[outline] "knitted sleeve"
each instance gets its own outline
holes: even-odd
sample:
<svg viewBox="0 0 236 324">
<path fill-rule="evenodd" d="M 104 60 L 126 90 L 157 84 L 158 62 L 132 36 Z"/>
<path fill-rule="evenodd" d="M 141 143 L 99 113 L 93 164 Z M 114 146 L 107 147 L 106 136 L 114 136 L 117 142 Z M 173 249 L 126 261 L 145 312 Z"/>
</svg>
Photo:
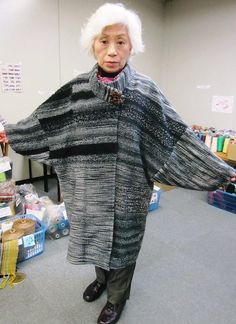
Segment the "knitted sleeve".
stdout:
<svg viewBox="0 0 236 324">
<path fill-rule="evenodd" d="M 68 109 L 71 92 L 71 82 L 68 82 L 60 88 L 44 102 L 28 117 L 20 121 L 16 124 L 9 124 L 4 127 L 11 147 L 15 152 L 28 157 L 39 162 L 51 165 L 52 163 L 50 156 L 50 138 L 52 131 L 48 124 L 47 119 L 52 124 L 57 122 L 56 115 L 61 113 L 60 111 L 65 109 L 66 106 Z"/>
<path fill-rule="evenodd" d="M 189 128 L 184 133 L 173 148 L 173 150 L 168 159 L 161 169 L 160 169 L 153 175 L 153 179 L 157 181 L 186 188 L 201 190 L 213 190 L 229 180 L 231 176 L 235 175 L 235 170 L 214 154 L 209 149 L 205 144 L 196 138 L 194 133 Z"/>
<path fill-rule="evenodd" d="M 4 127 L 11 147 L 15 152 L 33 159 L 43 163 L 50 164 L 49 159 L 49 152 L 48 141 L 47 137 L 40 124 L 37 115 L 37 109 L 28 117 L 22 120 L 15 124 L 8 124 Z"/>
<path fill-rule="evenodd" d="M 149 102 L 149 106 L 147 110 L 146 119 L 146 130 L 144 138 L 145 146 L 145 160 L 151 180 L 171 185 L 175 185 L 180 187 L 198 190 L 213 190 L 223 183 L 228 181 L 231 176 L 235 175 L 235 170 L 214 154 L 210 150 L 203 142 L 198 139 L 194 133 L 182 120 L 162 93 L 159 90 L 156 95 L 156 102 Z"/>
</svg>

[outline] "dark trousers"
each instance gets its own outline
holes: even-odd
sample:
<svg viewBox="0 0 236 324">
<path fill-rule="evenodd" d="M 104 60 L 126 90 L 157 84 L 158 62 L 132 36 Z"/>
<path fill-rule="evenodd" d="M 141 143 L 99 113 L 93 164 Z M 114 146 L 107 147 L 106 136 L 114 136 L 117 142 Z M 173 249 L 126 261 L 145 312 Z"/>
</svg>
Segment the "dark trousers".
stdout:
<svg viewBox="0 0 236 324">
<path fill-rule="evenodd" d="M 128 299 L 129 299 L 131 287 L 131 284 L 135 268 L 136 263 L 133 264 L 121 269 L 112 269 L 109 271 L 107 271 L 103 269 L 96 266 L 95 269 L 98 283 L 99 282 L 107 285 L 107 300 L 113 304 L 118 304 Z"/>
</svg>

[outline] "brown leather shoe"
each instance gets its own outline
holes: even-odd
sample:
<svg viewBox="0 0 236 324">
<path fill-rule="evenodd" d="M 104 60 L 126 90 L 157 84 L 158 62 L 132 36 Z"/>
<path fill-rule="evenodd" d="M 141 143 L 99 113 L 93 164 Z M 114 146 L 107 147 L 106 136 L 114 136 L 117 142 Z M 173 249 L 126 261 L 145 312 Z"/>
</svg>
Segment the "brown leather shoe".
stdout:
<svg viewBox="0 0 236 324">
<path fill-rule="evenodd" d="M 87 302 L 91 302 L 99 298 L 105 289 L 106 287 L 106 285 L 98 282 L 96 279 L 95 281 L 90 284 L 85 290 L 83 294 L 83 299 Z"/>
<path fill-rule="evenodd" d="M 123 302 L 119 304 L 113 304 L 109 302 L 107 302 L 105 306 L 102 310 L 99 317 L 98 316 L 97 324 L 112 324 L 116 323 L 119 319 L 126 303 L 126 301 Z"/>
</svg>

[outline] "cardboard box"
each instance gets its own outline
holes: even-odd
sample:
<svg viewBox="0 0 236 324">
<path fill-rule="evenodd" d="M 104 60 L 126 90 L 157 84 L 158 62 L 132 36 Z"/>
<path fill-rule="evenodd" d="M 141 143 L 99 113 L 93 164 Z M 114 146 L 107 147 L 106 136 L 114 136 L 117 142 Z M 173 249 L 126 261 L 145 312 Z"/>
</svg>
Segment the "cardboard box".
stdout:
<svg viewBox="0 0 236 324">
<path fill-rule="evenodd" d="M 236 143 L 234 143 L 230 142 L 228 146 L 227 153 L 227 157 L 229 160 L 236 161 Z"/>
</svg>

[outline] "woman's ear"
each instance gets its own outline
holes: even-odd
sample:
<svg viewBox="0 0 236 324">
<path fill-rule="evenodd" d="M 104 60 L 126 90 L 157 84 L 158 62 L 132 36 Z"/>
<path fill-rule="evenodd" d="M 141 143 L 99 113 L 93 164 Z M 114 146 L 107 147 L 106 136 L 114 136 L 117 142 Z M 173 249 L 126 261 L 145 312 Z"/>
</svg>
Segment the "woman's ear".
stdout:
<svg viewBox="0 0 236 324">
<path fill-rule="evenodd" d="M 90 50 L 90 54 L 96 59 L 94 48 L 96 39 L 95 37 L 92 42 L 92 44 Z"/>
</svg>

